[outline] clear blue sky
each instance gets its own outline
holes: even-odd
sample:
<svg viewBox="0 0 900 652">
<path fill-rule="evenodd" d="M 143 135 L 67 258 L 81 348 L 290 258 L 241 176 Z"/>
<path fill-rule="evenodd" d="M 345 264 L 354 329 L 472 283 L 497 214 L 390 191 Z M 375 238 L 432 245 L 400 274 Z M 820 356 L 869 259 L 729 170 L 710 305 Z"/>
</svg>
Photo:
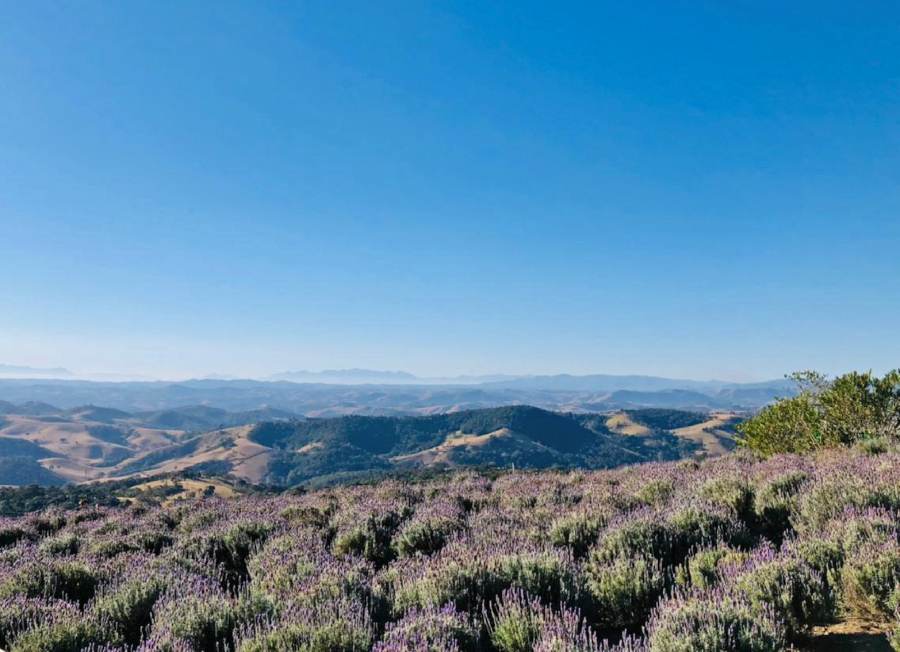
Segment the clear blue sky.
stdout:
<svg viewBox="0 0 900 652">
<path fill-rule="evenodd" d="M 628 372 L 756 380 L 808 366 L 831 372 L 855 368 L 885 369 L 900 364 L 900 9 L 896 2 L 169 2 L 84 2 L 5 2 L 0 13 L 0 362 L 173 377 L 215 372 L 255 376 L 285 369 L 359 366 L 438 374 L 497 372 Z"/>
</svg>

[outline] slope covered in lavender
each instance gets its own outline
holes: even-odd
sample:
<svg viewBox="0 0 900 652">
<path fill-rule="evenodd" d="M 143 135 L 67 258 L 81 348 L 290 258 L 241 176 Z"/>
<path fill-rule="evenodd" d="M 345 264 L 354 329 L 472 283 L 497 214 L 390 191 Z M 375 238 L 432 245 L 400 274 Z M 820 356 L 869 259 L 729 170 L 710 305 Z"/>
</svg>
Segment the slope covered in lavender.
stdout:
<svg viewBox="0 0 900 652">
<path fill-rule="evenodd" d="M 607 471 L 506 473 L 492 478 L 463 471 L 420 483 L 386 482 L 293 495 L 194 500 L 161 506 L 135 503 L 119 508 L 84 507 L 73 511 L 50 511 L 0 522 L 0 645 L 4 650 L 281 651 L 492 651 L 513 652 L 737 650 L 772 651 L 803 643 L 814 625 L 860 616 L 889 629 L 896 626 L 900 595 L 900 454 L 875 448 L 827 451 L 814 456 L 777 456 L 761 462 L 736 454 L 712 460 L 643 465 Z"/>
</svg>

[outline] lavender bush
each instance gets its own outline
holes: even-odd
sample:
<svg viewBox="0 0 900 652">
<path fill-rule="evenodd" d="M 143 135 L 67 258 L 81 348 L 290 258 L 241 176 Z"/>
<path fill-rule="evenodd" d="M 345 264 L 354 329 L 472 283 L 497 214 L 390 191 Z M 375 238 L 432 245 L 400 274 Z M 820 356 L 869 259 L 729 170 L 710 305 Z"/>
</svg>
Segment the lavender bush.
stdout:
<svg viewBox="0 0 900 652">
<path fill-rule="evenodd" d="M 503 473 L 492 479 L 471 472 L 446 474 L 421 483 L 386 482 L 293 495 L 196 498 L 171 504 L 57 510 L 0 520 L 0 649 L 17 651 L 174 652 L 193 650 L 216 652 L 337 652 L 373 650 L 380 652 L 661 652 L 729 650 L 760 652 L 785 649 L 808 634 L 813 626 L 853 616 L 880 622 L 900 647 L 900 455 L 889 446 L 756 459 L 740 454 L 712 460 L 646 465 L 603 471 Z"/>
</svg>

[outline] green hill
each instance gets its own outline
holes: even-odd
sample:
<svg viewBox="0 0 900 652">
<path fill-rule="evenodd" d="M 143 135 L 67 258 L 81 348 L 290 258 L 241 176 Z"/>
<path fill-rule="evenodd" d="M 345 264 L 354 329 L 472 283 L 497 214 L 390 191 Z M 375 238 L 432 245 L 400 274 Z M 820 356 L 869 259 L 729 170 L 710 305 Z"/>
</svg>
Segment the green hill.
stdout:
<svg viewBox="0 0 900 652">
<path fill-rule="evenodd" d="M 624 437 L 610 432 L 598 415 L 575 415 L 551 412 L 530 406 L 509 406 L 418 417 L 386 417 L 352 416 L 291 422 L 260 423 L 249 432 L 248 440 L 274 450 L 267 479 L 271 484 L 292 485 L 327 475 L 364 472 L 381 473 L 402 469 L 484 466 L 535 468 L 608 468 L 629 463 L 677 459 L 698 452 L 698 444 L 685 441 L 663 430 L 654 430 L 648 435 Z M 696 422 L 693 416 L 678 421 Z"/>
</svg>

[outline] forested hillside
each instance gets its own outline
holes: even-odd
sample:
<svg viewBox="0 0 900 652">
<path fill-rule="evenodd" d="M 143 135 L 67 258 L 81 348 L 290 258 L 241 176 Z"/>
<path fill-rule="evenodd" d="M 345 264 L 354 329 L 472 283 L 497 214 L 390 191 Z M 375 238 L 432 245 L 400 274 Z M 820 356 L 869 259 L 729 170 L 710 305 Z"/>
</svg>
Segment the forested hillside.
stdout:
<svg viewBox="0 0 900 652">
<path fill-rule="evenodd" d="M 734 445 L 729 427 L 741 419 L 729 413 L 704 414 L 660 409 L 643 409 L 604 414 L 558 413 L 522 405 L 419 416 L 353 416 L 305 419 L 273 408 L 234 413 L 204 406 L 134 413 L 96 406 L 82 406 L 68 410 L 33 404 L 7 407 L 0 430 L 0 484 L 55 484 L 204 471 L 251 483 L 281 486 L 356 481 L 393 474 L 464 467 L 537 468 L 606 468 L 629 463 L 671 460 L 689 456 L 724 453 Z"/>
<path fill-rule="evenodd" d="M 667 410 L 634 411 L 635 415 L 654 424 L 640 433 L 624 435 L 609 429 L 610 415 L 554 413 L 528 406 L 511 406 L 499 408 L 417 417 L 374 417 L 352 416 L 329 419 L 310 419 L 299 422 L 263 423 L 252 428 L 247 436 L 250 441 L 272 449 L 272 462 L 267 480 L 271 484 L 291 485 L 311 480 L 326 480 L 333 474 L 336 478 L 357 477 L 375 472 L 415 468 L 450 468 L 466 466 L 533 468 L 607 468 L 636 462 L 672 460 L 705 452 L 704 444 L 663 427 L 710 422 L 710 416 Z M 723 441 L 731 442 L 727 434 L 721 434 Z"/>
</svg>

